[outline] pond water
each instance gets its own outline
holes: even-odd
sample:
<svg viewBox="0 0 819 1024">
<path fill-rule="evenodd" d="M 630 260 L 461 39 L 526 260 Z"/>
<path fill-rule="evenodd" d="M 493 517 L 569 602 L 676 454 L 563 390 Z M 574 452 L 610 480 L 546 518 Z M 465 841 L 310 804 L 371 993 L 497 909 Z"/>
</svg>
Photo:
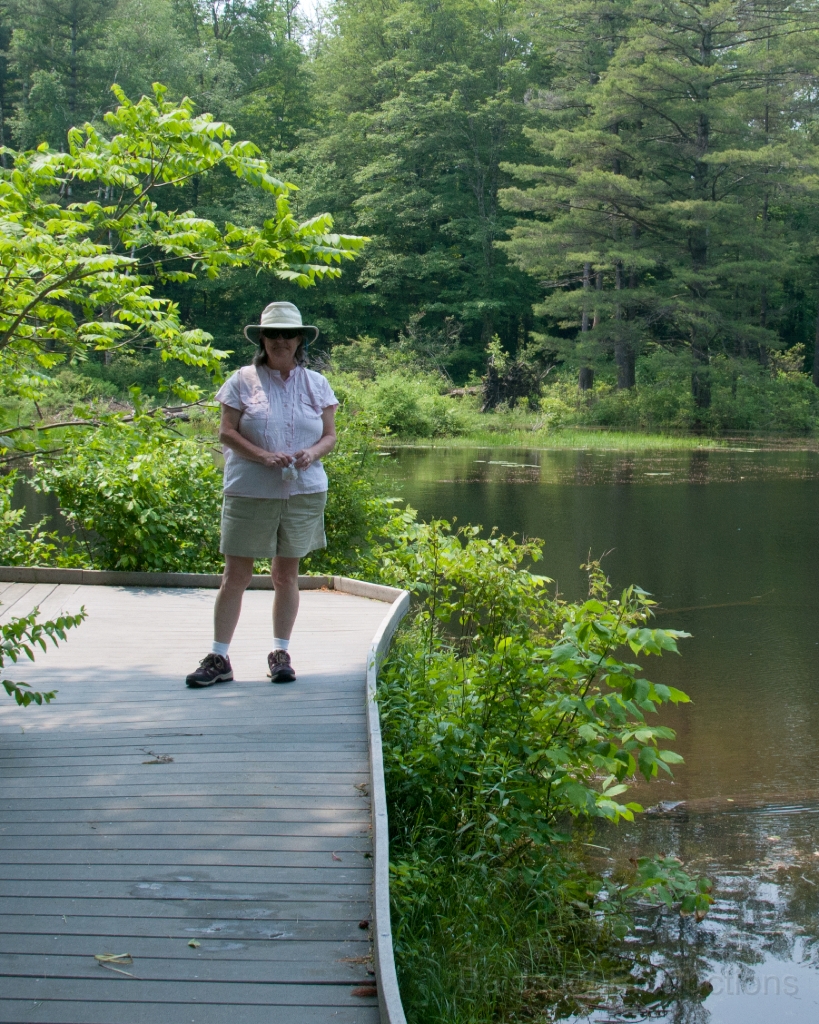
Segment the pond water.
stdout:
<svg viewBox="0 0 819 1024">
<path fill-rule="evenodd" d="M 563 595 L 576 599 L 585 595 L 581 561 L 607 553 L 603 563 L 615 589 L 637 582 L 660 602 L 656 624 L 683 629 L 694 635 L 681 643 L 682 656 L 650 661 L 648 677 L 686 690 L 693 703 L 662 715 L 679 732 L 675 747 L 686 758 L 672 782 L 637 788 L 636 798 L 654 810 L 634 824 L 597 831 L 601 869 L 630 856 L 663 852 L 679 856 L 689 871 L 714 878 L 716 903 L 704 923 L 648 914 L 632 940 L 651 965 L 635 971 L 629 982 L 564 1008 L 561 1017 L 573 1021 L 611 1022 L 649 1020 L 689 1024 L 805 1024 L 819 1020 L 819 453 L 808 451 L 705 450 L 648 452 L 428 448 L 397 450 L 384 461 L 397 492 L 425 517 L 441 517 L 545 539 L 544 558 L 537 570 L 555 579 Z"/>
</svg>

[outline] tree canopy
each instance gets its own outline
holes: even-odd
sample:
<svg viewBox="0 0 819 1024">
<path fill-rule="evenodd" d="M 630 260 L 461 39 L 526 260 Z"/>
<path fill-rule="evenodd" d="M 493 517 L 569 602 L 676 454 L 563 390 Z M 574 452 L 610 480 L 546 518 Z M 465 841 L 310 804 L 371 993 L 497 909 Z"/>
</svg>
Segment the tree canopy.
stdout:
<svg viewBox="0 0 819 1024">
<path fill-rule="evenodd" d="M 227 269 L 250 267 L 304 287 L 340 273 L 338 264 L 353 257 L 365 239 L 334 233 L 329 213 L 299 223 L 290 211 L 289 197 L 294 188 L 271 174 L 254 143 L 230 141 L 234 129 L 206 114 L 195 115 L 190 99 L 176 105 L 166 100 L 164 86 L 155 86 L 155 100 L 144 97 L 134 104 L 115 86 L 120 107 L 105 115 L 106 135 L 89 123 L 68 132 L 66 152 L 52 151 L 45 141 L 34 151 L 3 150 L 8 166 L 0 171 L 0 361 L 5 387 L 30 391 L 34 375 L 70 357 L 84 359 L 90 351 L 105 351 L 149 339 L 165 360 L 173 359 L 217 373 L 224 353 L 211 347 L 211 336 L 200 328 L 185 328 L 173 299 L 155 293 L 161 286 L 191 282 L 201 274 L 212 281 Z M 215 222 L 192 210 L 179 211 L 168 203 L 167 189 L 182 189 L 192 178 L 220 172 L 235 189 L 247 186 L 270 196 L 270 214 L 260 223 Z M 190 392 L 182 381 L 176 388 Z"/>
<path fill-rule="evenodd" d="M 119 84 L 135 112 L 173 102 L 211 147 L 229 146 L 212 167 L 204 151 L 188 155 L 192 166 L 174 183 L 159 181 L 139 212 L 156 236 L 131 256 L 128 226 L 111 226 L 116 243 L 107 257 L 137 276 L 161 305 L 140 327 L 166 352 L 160 324 L 175 315 L 174 345 L 196 345 L 196 330 L 212 335 L 219 350 L 230 349 L 237 319 L 271 300 L 271 278 L 246 257 L 255 246 L 263 268 L 277 271 L 276 297 L 294 297 L 303 266 L 329 266 L 320 254 L 262 253 L 271 240 L 262 226 L 285 201 L 293 218 L 287 237 L 298 249 L 297 224 L 329 237 L 330 227 L 312 218 L 332 209 L 341 232 L 372 238 L 348 274 L 297 299 L 330 345 L 361 335 L 394 345 L 408 333 L 449 339 L 445 363 L 455 378 L 483 368 L 494 335 L 506 351 L 574 368 L 583 387 L 604 373 L 628 389 L 641 354 L 661 348 L 689 361 L 695 402 L 708 406 L 714 360 L 749 360 L 771 366 L 782 349 L 819 383 L 819 360 L 815 356 L 819 277 L 815 206 L 819 14 L 813 4 L 727 0 L 440 0 L 334 0 L 309 19 L 292 0 L 1 0 L 0 5 L 0 141 L 20 152 L 48 142 L 49 157 L 2 157 L 5 168 L 38 175 L 42 212 L 64 232 L 82 217 L 89 246 L 105 244 L 96 233 L 112 212 L 105 175 L 75 183 L 78 152 L 100 161 L 110 135 L 124 134 L 111 84 Z M 256 147 L 241 149 L 217 133 L 225 122 Z M 161 247 L 160 234 L 174 230 L 187 237 L 178 253 Z M 104 320 L 104 345 L 122 336 L 119 314 Z M 255 159 L 268 165 L 258 182 L 244 174 Z M 159 80 L 168 94 L 141 102 Z"/>
</svg>

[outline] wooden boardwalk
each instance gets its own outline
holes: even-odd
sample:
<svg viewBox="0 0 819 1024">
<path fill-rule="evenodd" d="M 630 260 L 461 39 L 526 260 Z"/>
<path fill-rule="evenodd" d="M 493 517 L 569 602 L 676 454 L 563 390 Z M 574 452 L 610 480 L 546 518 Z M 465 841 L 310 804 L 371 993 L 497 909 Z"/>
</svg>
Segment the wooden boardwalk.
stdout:
<svg viewBox="0 0 819 1024">
<path fill-rule="evenodd" d="M 231 652 L 236 682 L 201 691 L 185 689 L 183 680 L 209 646 L 214 591 L 0 583 L 0 616 L 23 615 L 38 603 L 44 618 L 85 606 L 90 616 L 64 643 L 9 675 L 60 693 L 51 706 L 19 709 L 2 693 L 0 729 L 0 1021 L 60 1024 L 375 1024 L 379 1019 L 377 999 L 352 993 L 372 983 L 369 932 L 359 924 L 371 919 L 372 875 L 364 666 L 370 642 L 390 605 L 333 591 L 305 591 L 291 651 L 299 679 L 290 686 L 272 686 L 265 676 L 271 633 L 269 591 L 249 591 Z M 94 955 L 129 953 L 134 962 L 115 971 L 99 965 Z"/>
</svg>

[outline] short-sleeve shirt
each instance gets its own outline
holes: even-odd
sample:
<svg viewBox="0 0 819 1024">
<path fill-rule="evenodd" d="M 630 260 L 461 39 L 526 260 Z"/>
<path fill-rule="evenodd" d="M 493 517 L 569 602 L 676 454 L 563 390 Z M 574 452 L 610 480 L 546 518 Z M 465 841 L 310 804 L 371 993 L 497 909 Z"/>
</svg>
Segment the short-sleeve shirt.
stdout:
<svg viewBox="0 0 819 1024">
<path fill-rule="evenodd" d="M 267 451 L 279 451 L 292 455 L 315 444 L 323 434 L 322 411 L 339 403 L 325 376 L 299 366 L 283 380 L 280 373 L 264 365 L 246 366 L 233 373 L 215 395 L 218 402 L 241 412 L 237 431 L 253 444 Z M 328 482 L 324 468 L 319 460 L 299 472 L 298 481 L 282 480 L 282 467 L 270 467 L 251 461 L 225 446 L 224 493 L 231 495 L 256 498 L 286 498 L 299 494 L 315 493 L 327 490 Z"/>
</svg>

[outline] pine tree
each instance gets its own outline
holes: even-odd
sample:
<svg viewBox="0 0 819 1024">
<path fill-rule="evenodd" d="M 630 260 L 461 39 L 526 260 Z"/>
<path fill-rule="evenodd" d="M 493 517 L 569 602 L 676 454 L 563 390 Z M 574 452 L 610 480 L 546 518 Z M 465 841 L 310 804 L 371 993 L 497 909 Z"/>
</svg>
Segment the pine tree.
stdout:
<svg viewBox="0 0 819 1024">
<path fill-rule="evenodd" d="M 795 168 L 807 144 L 803 108 L 797 81 L 804 68 L 789 40 L 796 29 L 813 27 L 813 13 L 796 11 L 787 5 L 749 6 L 733 0 L 678 2 L 674 0 L 644 0 L 630 8 L 631 25 L 599 81 L 582 87 L 583 126 L 549 127 L 534 139 L 549 164 L 516 170 L 521 180 L 539 180 L 535 188 L 508 192 L 505 202 L 530 216 L 520 222 L 508 248 L 532 273 L 543 276 L 545 255 L 558 283 L 579 292 L 547 298 L 542 311 L 553 316 L 566 309 L 568 327 L 582 326 L 591 277 L 602 274 L 615 298 L 594 298 L 609 324 L 603 336 L 614 350 L 620 386 L 632 384 L 634 348 L 643 339 L 687 349 L 692 359 L 692 393 L 698 407 L 710 403 L 709 361 L 718 353 L 754 354 L 764 361 L 768 350 L 782 345 L 778 328 L 786 306 L 786 284 L 796 274 L 794 221 L 788 206 Z"/>
<path fill-rule="evenodd" d="M 360 329 L 395 337 L 418 309 L 442 320 L 452 314 L 467 326 L 463 336 L 482 363 L 484 348 L 496 331 L 513 351 L 529 329 L 535 286 L 494 246 L 513 221 L 498 204 L 498 192 L 508 179 L 502 163 L 528 156 L 528 144 L 522 130 L 531 116 L 524 99 L 529 88 L 546 74 L 521 27 L 522 14 L 515 3 L 451 0 L 432 6 L 413 0 L 394 0 L 386 5 L 367 2 L 338 4 L 337 33 L 318 60 L 317 79 L 326 103 L 325 129 L 303 147 L 306 161 L 317 159 L 334 172 L 316 185 L 333 190 L 335 209 L 340 195 L 347 196 L 350 226 L 373 237 L 356 282 L 340 286 L 367 290 L 352 301 Z"/>
<path fill-rule="evenodd" d="M 13 32 L 9 51 L 12 65 L 21 80 L 20 103 L 15 117 L 11 121 L 17 144 L 25 148 L 46 140 L 54 146 L 64 147 L 68 128 L 98 117 L 109 101 L 108 82 L 101 82 L 98 67 L 107 19 L 114 6 L 106 0 L 11 0 L 9 7 Z"/>
</svg>

